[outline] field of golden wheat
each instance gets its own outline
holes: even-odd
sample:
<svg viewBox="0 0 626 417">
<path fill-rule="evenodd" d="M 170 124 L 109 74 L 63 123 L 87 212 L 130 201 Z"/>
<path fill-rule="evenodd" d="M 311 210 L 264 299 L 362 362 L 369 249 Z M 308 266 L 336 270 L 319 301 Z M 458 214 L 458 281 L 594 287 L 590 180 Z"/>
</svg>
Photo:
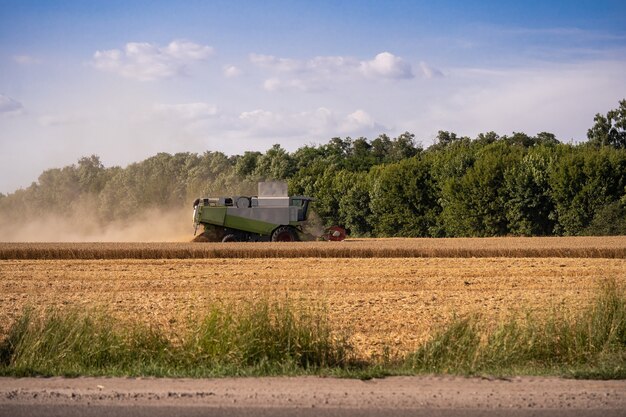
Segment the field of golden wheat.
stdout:
<svg viewBox="0 0 626 417">
<path fill-rule="evenodd" d="M 413 349 L 454 317 L 479 314 L 486 323 L 495 323 L 509 315 L 544 314 L 557 310 L 573 315 L 587 306 L 599 284 L 607 278 L 626 286 L 626 237 L 612 238 L 479 239 L 394 239 L 348 241 L 339 243 L 287 244 L 114 244 L 0 244 L 0 339 L 26 306 L 107 310 L 121 323 L 140 322 L 163 328 L 174 337 L 196 317 L 205 313 L 216 304 L 233 306 L 261 299 L 282 299 L 322 308 L 328 312 L 337 331 L 349 333 L 362 354 L 381 353 L 384 346 L 402 354 Z M 321 256 L 312 256 L 317 251 L 327 251 Z"/>
<path fill-rule="evenodd" d="M 120 243 L 116 242 L 102 243 L 0 243 L 0 259 L 194 259 L 217 258 L 299 258 L 303 257 L 324 258 L 401 258 L 424 257 L 543 257 L 598 258 L 626 258 L 626 236 L 605 237 L 559 237 L 511 238 L 411 238 L 351 239 L 341 242 L 253 243 Z"/>
</svg>

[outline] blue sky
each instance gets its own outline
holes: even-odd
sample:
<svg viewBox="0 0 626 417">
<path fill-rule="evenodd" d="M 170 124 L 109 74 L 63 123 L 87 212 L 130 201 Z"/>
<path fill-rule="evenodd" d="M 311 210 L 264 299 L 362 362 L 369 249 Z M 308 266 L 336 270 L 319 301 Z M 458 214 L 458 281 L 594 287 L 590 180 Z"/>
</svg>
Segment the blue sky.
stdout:
<svg viewBox="0 0 626 417">
<path fill-rule="evenodd" d="M 410 1 L 199 1 L 177 2 L 139 1 L 0 1 L 0 193 L 27 186 L 45 169 L 74 163 L 81 155 L 99 154 L 106 166 L 124 165 L 160 152 L 220 150 L 229 154 L 266 149 L 276 142 L 291 150 L 308 143 L 323 143 L 333 136 L 374 138 L 382 132 L 393 136 L 408 130 L 427 147 L 440 129 L 471 137 L 491 129 L 499 133 L 553 131 L 561 141 L 583 141 L 596 113 L 613 109 L 626 94 L 626 1 L 448 1 L 432 2 Z"/>
</svg>

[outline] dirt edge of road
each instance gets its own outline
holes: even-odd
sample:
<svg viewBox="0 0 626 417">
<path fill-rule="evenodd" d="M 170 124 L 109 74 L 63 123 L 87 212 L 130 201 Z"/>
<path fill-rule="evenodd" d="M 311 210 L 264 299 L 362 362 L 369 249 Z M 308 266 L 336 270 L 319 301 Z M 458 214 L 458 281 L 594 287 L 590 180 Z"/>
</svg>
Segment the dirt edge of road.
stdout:
<svg viewBox="0 0 626 417">
<path fill-rule="evenodd" d="M 289 377 L 198 379 L 108 378 L 0 378 L 0 405 L 49 406 L 59 405 L 180 406 L 263 408 L 316 408 L 471 409 L 531 409 L 626 410 L 626 381 L 596 381 L 533 377 L 518 377 L 507 379 L 420 376 L 416 377 L 395 377 L 362 381 L 358 380 L 314 377 Z"/>
</svg>

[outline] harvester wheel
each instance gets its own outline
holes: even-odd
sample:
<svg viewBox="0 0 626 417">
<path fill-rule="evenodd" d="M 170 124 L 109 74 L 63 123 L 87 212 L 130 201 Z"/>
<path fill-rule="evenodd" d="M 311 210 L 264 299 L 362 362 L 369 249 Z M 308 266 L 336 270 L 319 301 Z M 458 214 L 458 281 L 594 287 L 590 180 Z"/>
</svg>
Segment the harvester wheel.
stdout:
<svg viewBox="0 0 626 417">
<path fill-rule="evenodd" d="M 293 242 L 298 240 L 297 235 L 295 231 L 292 227 L 288 226 L 280 226 L 272 233 L 271 240 L 273 242 Z"/>
<path fill-rule="evenodd" d="M 223 237 L 222 242 L 236 242 L 240 241 L 240 240 L 237 235 L 233 234 L 227 234 L 227 235 Z"/>
</svg>

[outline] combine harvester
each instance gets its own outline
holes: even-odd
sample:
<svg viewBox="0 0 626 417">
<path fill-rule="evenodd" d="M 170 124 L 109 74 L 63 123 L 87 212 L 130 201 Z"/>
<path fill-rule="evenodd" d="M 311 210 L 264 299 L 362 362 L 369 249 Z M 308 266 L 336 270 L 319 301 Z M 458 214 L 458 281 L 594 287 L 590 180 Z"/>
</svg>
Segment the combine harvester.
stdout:
<svg viewBox="0 0 626 417">
<path fill-rule="evenodd" d="M 261 241 L 284 242 L 319 240 L 340 241 L 345 239 L 346 231 L 338 226 L 333 226 L 325 230 L 321 237 L 304 231 L 308 220 L 309 208 L 312 198 L 303 196 L 289 196 L 287 190 L 287 182 L 259 182 L 258 187 L 258 196 L 243 196 L 208 198 L 199 198 L 194 201 L 193 207 L 194 237 L 200 224 L 204 227 L 204 231 L 193 240 L 197 242 L 257 242 Z"/>
</svg>

